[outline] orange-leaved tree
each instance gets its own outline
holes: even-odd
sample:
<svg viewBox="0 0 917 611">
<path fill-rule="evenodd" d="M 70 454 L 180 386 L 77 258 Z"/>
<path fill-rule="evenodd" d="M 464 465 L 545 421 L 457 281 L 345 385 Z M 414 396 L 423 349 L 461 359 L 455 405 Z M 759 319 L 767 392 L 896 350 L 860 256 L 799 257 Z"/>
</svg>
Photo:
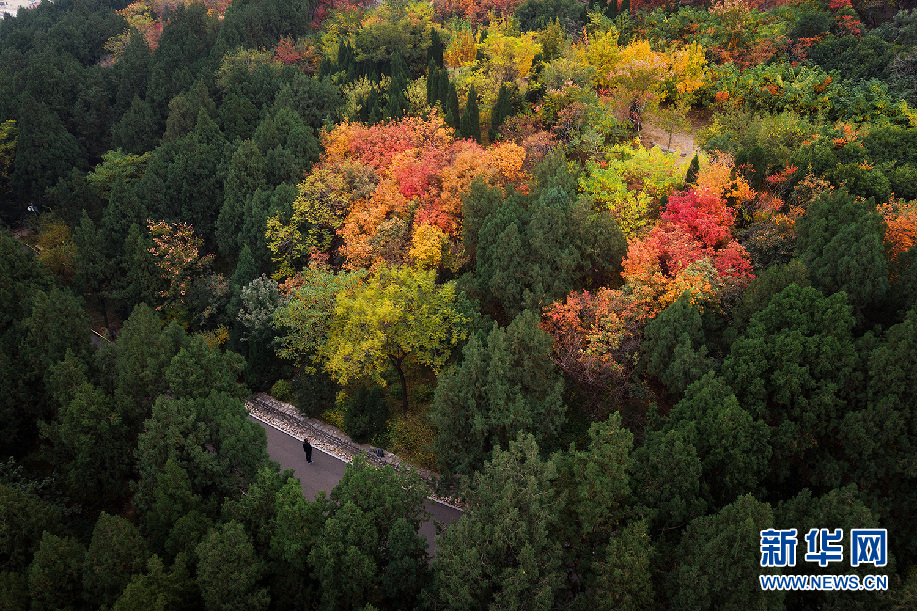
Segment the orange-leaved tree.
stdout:
<svg viewBox="0 0 917 611">
<path fill-rule="evenodd" d="M 607 288 L 592 292 L 572 293 L 565 301 L 552 304 L 545 313 L 542 327 L 555 338 L 554 357 L 559 366 L 580 382 L 594 388 L 606 388 L 623 381 L 633 373 L 645 325 L 666 307 L 687 292 L 698 307 L 711 303 L 730 288 L 742 287 L 753 278 L 751 265 L 744 248 L 731 236 L 735 213 L 721 196 L 709 189 L 694 190 L 671 196 L 659 222 L 644 237 L 630 239 L 628 254 L 623 264 L 624 285 L 620 288 Z"/>
<path fill-rule="evenodd" d="M 428 119 L 412 117 L 371 126 L 346 122 L 324 133 L 322 138 L 326 153 L 301 186 L 291 218 L 274 217 L 268 224 L 268 237 L 280 268 L 278 276 L 287 276 L 313 250 L 326 250 L 336 243 L 348 269 L 369 268 L 382 263 L 399 264 L 417 258 L 409 253 L 410 245 L 426 244 L 424 262 L 431 264 L 430 232 L 415 238 L 415 234 L 422 226 L 433 226 L 447 239 L 439 263 L 455 268 L 461 264 L 462 195 L 477 177 L 494 187 L 521 183 L 524 179 L 525 149 L 513 143 L 503 143 L 486 148 L 468 140 L 456 140 L 453 132 L 435 113 Z"/>
<path fill-rule="evenodd" d="M 213 260 L 213 255 L 199 255 L 203 244 L 203 238 L 195 235 L 192 225 L 184 223 L 170 223 L 163 221 L 148 221 L 148 226 L 154 245 L 150 250 L 154 257 L 163 277 L 168 281 L 169 285 L 160 295 L 164 303 L 156 308 L 177 316 L 185 310 L 184 302 L 194 279 L 203 276 Z"/>
</svg>

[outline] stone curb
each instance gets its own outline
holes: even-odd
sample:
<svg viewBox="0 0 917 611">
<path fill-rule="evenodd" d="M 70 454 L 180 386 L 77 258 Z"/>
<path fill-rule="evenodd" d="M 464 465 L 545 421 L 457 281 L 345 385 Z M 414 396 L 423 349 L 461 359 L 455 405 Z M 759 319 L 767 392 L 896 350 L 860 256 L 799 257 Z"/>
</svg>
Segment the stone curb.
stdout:
<svg viewBox="0 0 917 611">
<path fill-rule="evenodd" d="M 363 455 L 369 463 L 377 467 L 390 465 L 397 471 L 401 470 L 402 460 L 396 455 L 385 451 L 381 458 L 374 453 L 371 446 L 362 446 L 357 444 L 336 427 L 312 418 L 302 416 L 295 406 L 280 401 L 265 393 L 257 393 L 246 400 L 246 406 L 253 417 L 291 436 L 301 440 L 307 436 L 312 446 L 345 462 L 350 462 L 355 455 Z M 405 467 L 416 471 L 431 491 L 427 498 L 460 511 L 466 510 L 457 500 L 440 498 L 432 493 L 434 486 L 433 473 L 428 470 L 415 468 L 405 463 Z"/>
</svg>

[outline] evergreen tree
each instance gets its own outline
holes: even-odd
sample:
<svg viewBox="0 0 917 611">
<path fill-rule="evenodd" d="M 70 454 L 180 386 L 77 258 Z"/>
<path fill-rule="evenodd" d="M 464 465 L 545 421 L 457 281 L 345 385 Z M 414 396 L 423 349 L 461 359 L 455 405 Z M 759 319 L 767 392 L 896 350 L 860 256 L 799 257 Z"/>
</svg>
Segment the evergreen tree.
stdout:
<svg viewBox="0 0 917 611">
<path fill-rule="evenodd" d="M 145 194 L 151 213 L 164 220 L 190 223 L 196 232 L 208 239 L 212 239 L 213 231 L 224 196 L 225 160 L 230 148 L 216 124 L 205 110 L 201 109 L 194 130 L 182 138 L 164 144 L 153 153 L 143 178 L 140 182 L 140 190 Z"/>
<path fill-rule="evenodd" d="M 605 11 L 606 16 L 610 19 L 614 20 L 619 13 L 618 4 L 618 0 L 607 0 L 607 5 Z"/>
<path fill-rule="evenodd" d="M 139 99 L 145 96 L 150 77 L 151 59 L 150 49 L 145 37 L 136 30 L 132 28 L 129 32 L 129 43 L 114 67 L 116 74 L 117 89 L 115 101 L 115 110 L 122 115 L 131 105 L 135 98 Z"/>
<path fill-rule="evenodd" d="M 130 471 L 134 437 L 129 429 L 122 412 L 123 401 L 118 401 L 86 381 L 72 391 L 72 398 L 65 401 L 58 410 L 58 418 L 45 428 L 44 433 L 54 444 L 53 456 L 63 465 L 60 469 L 62 478 L 69 488 L 70 496 L 88 506 L 95 506 L 116 501 L 124 496 L 124 480 Z"/>
<path fill-rule="evenodd" d="M 61 524 L 60 512 L 58 508 L 45 502 L 34 493 L 0 482 L 0 569 L 2 573 L 9 572 L 24 573 L 45 536 L 58 531 Z"/>
<path fill-rule="evenodd" d="M 140 533 L 135 526 L 123 518 L 109 515 L 103 511 L 97 520 L 86 555 L 83 570 L 83 585 L 86 599 L 94 605 L 112 605 L 130 581 L 132 575 L 141 571 L 146 566 L 146 545 Z"/>
<path fill-rule="evenodd" d="M 68 174 L 73 167 L 82 164 L 79 146 L 74 136 L 70 134 L 58 115 L 42 102 L 35 99 L 28 95 L 23 95 L 17 124 L 18 134 L 14 167 L 11 182 L 19 198 L 28 200 L 30 198 L 43 199 L 46 188 L 53 186 L 62 177 Z"/>
<path fill-rule="evenodd" d="M 482 472 L 475 475 L 468 498 L 471 510 L 443 534 L 433 565 L 436 579 L 436 592 L 444 608 L 463 609 L 505 608 L 544 611 L 552 609 L 564 580 L 561 564 L 562 543 L 554 536 L 560 520 L 557 492 L 554 487 L 557 471 L 553 460 L 542 461 L 534 437 L 520 433 L 518 439 L 510 442 L 508 450 L 496 450 Z"/>
<path fill-rule="evenodd" d="M 163 287 L 161 271 L 154 256 L 150 251 L 153 246 L 153 242 L 145 227 L 132 223 L 124 243 L 123 259 L 124 267 L 124 274 L 120 282 L 116 295 L 122 301 L 121 310 L 128 312 L 133 311 L 134 306 L 142 303 L 155 304 Z"/>
<path fill-rule="evenodd" d="M 428 52 L 428 59 L 436 68 L 441 69 L 444 67 L 444 46 L 439 33 L 438 29 L 434 27 L 431 31 L 431 43 Z"/>
<path fill-rule="evenodd" d="M 699 171 L 699 158 L 696 152 L 694 156 L 693 156 L 686 174 L 685 181 L 685 185 L 693 185 L 696 183 Z M 612 0 L 611 4 L 615 4 L 615 0 Z"/>
<path fill-rule="evenodd" d="M 82 293 L 91 295 L 98 299 L 108 327 L 107 298 L 111 297 L 113 285 L 116 280 L 115 274 L 117 269 L 114 262 L 105 253 L 105 241 L 84 209 L 79 225 L 74 231 L 74 240 L 77 246 L 78 256 L 78 270 L 73 283 Z"/>
<path fill-rule="evenodd" d="M 391 58 L 391 79 L 388 92 L 388 100 L 384 110 L 384 118 L 389 119 L 399 119 L 403 117 L 407 107 L 407 101 L 405 95 L 405 91 L 408 84 L 408 77 L 406 65 L 400 51 L 396 49 Z"/>
<path fill-rule="evenodd" d="M 437 91 L 436 95 L 442 106 L 444 115 L 449 104 L 450 88 L 450 81 L 448 75 L 448 71 L 444 68 L 437 71 L 438 78 L 437 83 Z"/>
<path fill-rule="evenodd" d="M 250 199 L 259 189 L 266 187 L 265 175 L 267 170 L 266 161 L 259 148 L 252 140 L 245 140 L 237 147 L 230 160 L 224 185 L 224 200 L 217 219 L 215 233 L 215 241 L 222 254 L 231 261 L 238 256 L 241 239 L 241 233 Z"/>
<path fill-rule="evenodd" d="M 163 141 L 171 141 L 185 136 L 194 129 L 200 112 L 205 111 L 211 119 L 217 119 L 215 103 L 210 97 L 208 87 L 202 80 L 198 80 L 191 89 L 176 96 L 169 103 L 169 113 L 166 123 L 166 130 L 163 136 Z"/>
<path fill-rule="evenodd" d="M 771 428 L 773 452 L 771 478 L 779 482 L 790 480 L 835 487 L 839 482 L 840 469 L 835 452 L 836 434 L 842 417 L 857 395 L 857 358 L 852 333 L 854 319 L 844 293 L 825 297 L 815 288 L 801 288 L 794 283 L 772 298 L 767 307 L 753 315 L 743 335 L 732 344 L 731 351 L 721 367 L 724 379 L 735 392 L 740 404 L 755 418 L 767 422 Z M 811 467 L 801 473 L 793 467 L 797 464 L 807 464 Z M 800 443 L 801 438 L 809 439 L 808 443 Z"/>
<path fill-rule="evenodd" d="M 200 595 L 186 565 L 186 556 L 180 557 L 167 571 L 162 559 L 155 555 L 148 560 L 146 573 L 136 573 L 113 606 L 111 611 L 152 611 L 160 609 L 180 608 L 192 600 L 197 601 Z"/>
<path fill-rule="evenodd" d="M 462 365 L 440 374 L 430 417 L 437 425 L 439 434 L 434 443 L 438 463 L 446 479 L 455 475 L 468 475 L 480 468 L 495 448 L 507 448 L 520 432 L 533 434 L 539 443 L 551 444 L 565 420 L 566 409 L 562 402 L 563 382 L 551 359 L 551 342 L 549 336 L 539 329 L 536 314 L 526 311 L 521 314 L 504 330 L 495 325 L 485 340 L 473 336 L 464 347 Z"/>
<path fill-rule="evenodd" d="M 363 608 L 378 583 L 386 604 L 383 608 L 415 609 L 422 585 L 428 580 L 428 559 L 425 540 L 416 533 L 427 516 L 424 504 L 426 494 L 420 479 L 414 471 L 399 475 L 390 467 L 377 469 L 367 464 L 365 458 L 356 457 L 347 467 L 344 476 L 331 492 L 322 536 L 309 555 L 309 561 L 321 584 L 320 609 L 331 611 L 344 608 Z"/>
<path fill-rule="evenodd" d="M 644 334 L 645 339 L 642 348 L 648 373 L 664 383 L 673 395 L 680 396 L 688 386 L 713 367 L 713 363 L 707 356 L 700 312 L 692 306 L 690 293 L 686 292 L 647 324 Z"/>
<path fill-rule="evenodd" d="M 667 579 L 673 608 L 695 611 L 706 609 L 754 609 L 765 611 L 784 609 L 783 594 L 779 592 L 763 592 L 759 585 L 758 574 L 775 573 L 777 569 L 764 569 L 760 566 L 761 554 L 759 544 L 761 531 L 774 527 L 774 512 L 768 504 L 759 501 L 751 495 L 744 495 L 715 514 L 694 519 L 685 529 L 677 551 L 678 565 Z"/>
<path fill-rule="evenodd" d="M 432 59 L 431 59 L 428 64 L 426 85 L 427 105 L 434 106 L 440 99 L 438 93 L 439 81 L 439 70 Z"/>
<path fill-rule="evenodd" d="M 806 212 L 797 225 L 797 253 L 804 263 L 815 286 L 828 294 L 844 291 L 859 320 L 863 320 L 865 315 L 883 305 L 888 289 L 888 268 L 883 243 L 885 225 L 881 215 L 876 212 L 873 200 L 858 202 L 844 190 L 824 194 L 809 204 Z"/>
<path fill-rule="evenodd" d="M 82 570 L 86 551 L 82 544 L 72 537 L 59 537 L 45 530 L 28 572 L 29 593 L 32 601 L 32 609 L 59 609 L 78 608 L 80 595 L 82 591 Z"/>
<path fill-rule="evenodd" d="M 459 123 L 461 118 L 456 87 L 454 83 L 450 81 L 448 87 L 448 93 L 445 102 L 445 120 L 447 124 L 455 129 L 456 133 L 460 135 Z"/>
<path fill-rule="evenodd" d="M 491 142 L 495 141 L 499 133 L 498 130 L 504 121 L 512 112 L 511 104 L 508 91 L 505 84 L 501 84 L 496 101 L 491 114 L 491 124 L 489 132 L 489 138 Z"/>
<path fill-rule="evenodd" d="M 148 103 L 135 96 L 128 109 L 121 118 L 112 127 L 112 145 L 130 154 L 140 154 L 151 150 L 155 147 L 159 137 L 159 133 L 153 113 Z"/>
<path fill-rule="evenodd" d="M 206 537 L 197 548 L 197 555 L 200 559 L 198 565 L 197 582 L 208 611 L 226 609 L 251 609 L 255 611 L 267 608 L 270 602 L 270 594 L 259 583 L 264 570 L 263 562 L 257 557 L 249 535 L 239 523 L 231 520 L 220 528 L 211 530 Z"/>
<path fill-rule="evenodd" d="M 711 371 L 688 388 L 683 399 L 673 408 L 666 423 L 666 430 L 681 430 L 694 447 L 701 462 L 701 494 L 715 507 L 722 507 L 744 493 L 759 493 L 759 485 L 766 476 L 772 451 L 769 443 L 770 431 L 765 422 L 753 419 L 749 413 L 741 407 L 731 388 Z"/>
<path fill-rule="evenodd" d="M 465 110 L 461 117 L 459 132 L 461 137 L 473 139 L 477 142 L 481 141 L 479 108 L 478 108 L 476 91 L 472 83 L 467 96 Z"/>
<path fill-rule="evenodd" d="M 654 530 L 661 530 L 678 527 L 706 512 L 707 504 L 702 495 L 701 487 L 702 463 L 693 444 L 692 430 L 673 429 L 668 431 L 648 431 L 642 446 L 633 452 L 633 465 L 631 479 L 634 492 L 634 501 L 640 513 L 649 519 Z"/>
</svg>

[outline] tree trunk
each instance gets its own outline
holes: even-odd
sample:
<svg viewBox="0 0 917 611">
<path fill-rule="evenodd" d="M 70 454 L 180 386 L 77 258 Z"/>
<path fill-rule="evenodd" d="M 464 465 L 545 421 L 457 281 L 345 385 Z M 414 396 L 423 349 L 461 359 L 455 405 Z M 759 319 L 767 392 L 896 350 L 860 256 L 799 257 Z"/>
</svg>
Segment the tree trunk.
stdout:
<svg viewBox="0 0 917 611">
<path fill-rule="evenodd" d="M 404 359 L 404 356 L 397 358 L 390 356 L 390 360 L 395 368 L 399 376 L 402 387 L 401 395 L 402 393 L 403 414 L 407 415 L 408 409 L 408 395 L 406 378 L 402 367 L 402 363 Z"/>
</svg>

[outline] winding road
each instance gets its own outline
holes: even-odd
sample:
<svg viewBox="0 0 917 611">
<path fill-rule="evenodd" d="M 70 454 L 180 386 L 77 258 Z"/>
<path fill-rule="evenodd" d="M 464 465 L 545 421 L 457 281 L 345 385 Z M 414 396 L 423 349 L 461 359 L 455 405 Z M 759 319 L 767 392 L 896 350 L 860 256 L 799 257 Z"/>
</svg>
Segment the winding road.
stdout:
<svg viewBox="0 0 917 611">
<path fill-rule="evenodd" d="M 292 469 L 300 480 L 304 496 L 308 499 L 314 499 L 319 491 L 329 492 L 343 476 L 347 463 L 330 454 L 324 452 L 317 448 L 313 449 L 312 464 L 306 463 L 301 440 L 266 424 L 258 419 L 250 417 L 250 420 L 259 424 L 266 430 L 269 457 L 280 464 L 282 469 Z M 427 539 L 431 555 L 435 554 L 436 521 L 445 527 L 462 516 L 462 512 L 446 505 L 428 500 L 425 506 L 432 519 L 422 524 L 419 532 Z"/>
</svg>

